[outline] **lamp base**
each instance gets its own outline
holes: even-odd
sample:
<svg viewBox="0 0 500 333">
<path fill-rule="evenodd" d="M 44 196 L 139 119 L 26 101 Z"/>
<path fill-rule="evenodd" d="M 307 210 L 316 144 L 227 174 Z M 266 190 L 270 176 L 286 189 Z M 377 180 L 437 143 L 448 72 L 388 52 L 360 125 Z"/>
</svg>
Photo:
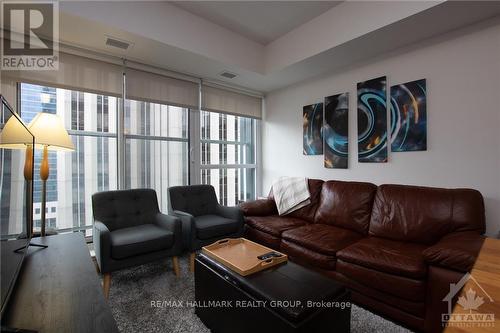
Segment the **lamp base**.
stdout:
<svg viewBox="0 0 500 333">
<path fill-rule="evenodd" d="M 26 245 L 16 249 L 12 252 L 20 252 L 22 250 L 26 249 L 30 246 L 44 248 L 48 248 L 48 245 L 47 245 L 32 243 L 31 242 Z"/>
</svg>

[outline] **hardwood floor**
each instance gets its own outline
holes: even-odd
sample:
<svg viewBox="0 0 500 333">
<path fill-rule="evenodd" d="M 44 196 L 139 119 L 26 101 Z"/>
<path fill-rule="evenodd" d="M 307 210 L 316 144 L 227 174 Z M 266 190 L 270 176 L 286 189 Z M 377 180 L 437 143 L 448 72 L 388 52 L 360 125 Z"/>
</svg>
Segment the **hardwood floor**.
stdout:
<svg viewBox="0 0 500 333">
<path fill-rule="evenodd" d="M 494 314 L 493 322 L 466 322 L 467 326 L 450 326 L 445 329 L 445 333 L 455 333 L 472 332 L 476 333 L 489 332 L 500 332 L 500 240 L 488 238 L 484 242 L 478 257 L 471 272 L 472 277 L 466 282 L 458 297 L 463 297 L 467 302 L 474 301 L 471 307 L 476 309 L 465 309 L 461 304 L 456 304 L 452 313 L 457 315 L 464 314 L 468 315 L 481 314 Z M 482 297 L 483 304 L 476 303 L 478 297 Z M 475 293 L 472 301 L 471 295 L 466 293 L 471 290 Z"/>
</svg>

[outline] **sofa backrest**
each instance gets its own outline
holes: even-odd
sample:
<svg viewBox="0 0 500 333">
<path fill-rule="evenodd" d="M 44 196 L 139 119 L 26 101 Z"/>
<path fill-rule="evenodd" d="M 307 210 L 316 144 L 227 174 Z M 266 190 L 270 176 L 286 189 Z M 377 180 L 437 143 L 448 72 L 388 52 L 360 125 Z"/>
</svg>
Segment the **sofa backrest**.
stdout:
<svg viewBox="0 0 500 333">
<path fill-rule="evenodd" d="M 360 182 L 332 181 L 323 182 L 321 193 L 319 206 L 314 219 L 315 223 L 328 224 L 352 230 L 360 233 L 366 235 L 368 231 L 373 202 L 377 188 L 375 184 Z"/>
<path fill-rule="evenodd" d="M 291 213 L 286 215 L 288 217 L 298 218 L 306 221 L 310 223 L 314 223 L 314 217 L 319 204 L 321 193 L 322 186 L 325 181 L 318 179 L 308 179 L 308 185 L 310 194 L 310 198 L 311 202 L 310 204 Z M 271 189 L 269 196 L 270 199 L 275 200 Z"/>
<path fill-rule="evenodd" d="M 480 192 L 470 189 L 449 189 L 399 185 L 380 185 L 377 191 L 373 207 L 369 230 L 369 235 L 403 241 L 430 244 L 434 243 L 447 233 L 458 231 L 476 231 L 482 234 L 485 230 L 485 217 L 483 197 Z"/>
<path fill-rule="evenodd" d="M 210 185 L 192 185 L 188 186 L 176 186 L 168 188 L 169 193 L 170 207 L 171 209 L 189 213 L 194 216 L 207 215 L 214 214 L 217 208 L 218 203 L 214 187 Z"/>
<path fill-rule="evenodd" d="M 118 229 L 140 225 L 154 222 L 154 217 L 159 211 L 157 196 L 155 191 L 151 189 L 132 189 L 130 190 L 124 190 L 108 191 L 96 193 L 92 196 L 92 206 L 94 219 L 103 223 L 112 231 Z"/>
</svg>

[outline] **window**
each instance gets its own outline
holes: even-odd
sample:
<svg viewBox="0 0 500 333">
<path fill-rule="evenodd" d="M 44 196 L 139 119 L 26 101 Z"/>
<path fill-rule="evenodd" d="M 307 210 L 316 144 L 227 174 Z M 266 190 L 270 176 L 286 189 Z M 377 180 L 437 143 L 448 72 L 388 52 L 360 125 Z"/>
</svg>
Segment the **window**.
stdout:
<svg viewBox="0 0 500 333">
<path fill-rule="evenodd" d="M 118 170 L 124 170 L 124 188 L 151 188 L 156 190 L 161 211 L 168 212 L 168 187 L 189 184 L 189 170 L 190 160 L 189 147 L 190 135 L 192 140 L 200 140 L 200 153 L 193 161 L 192 181 L 213 185 L 221 205 L 236 205 L 241 201 L 255 198 L 256 176 L 256 119 L 222 113 L 203 111 L 199 113 L 200 121 L 193 122 L 193 127 L 189 127 L 190 108 L 136 100 L 126 100 L 124 104 L 124 133 L 119 133 L 117 126 L 123 100 L 115 96 L 31 84 L 20 83 L 20 114 L 27 124 L 40 112 L 54 113 L 60 116 L 75 146 L 75 152 L 49 151 L 50 174 L 47 183 L 47 198 L 46 215 L 48 227 L 60 230 L 81 230 L 90 236 L 93 221 L 92 214 L 91 197 L 95 192 L 118 189 Z M 40 229 L 41 215 L 42 183 L 39 177 L 41 150 L 35 150 L 34 208 L 34 227 Z M 122 134 L 123 138 L 124 165 L 118 165 L 118 139 Z"/>
<path fill-rule="evenodd" d="M 125 107 L 125 181 L 127 188 L 152 188 L 156 190 L 161 211 L 168 212 L 168 201 L 167 190 L 169 186 L 188 185 L 188 108 L 131 100 L 126 100 Z"/>
<path fill-rule="evenodd" d="M 120 99 L 115 97 L 30 84 L 21 83 L 21 116 L 26 123 L 30 122 L 38 112 L 48 112 L 57 114 L 61 117 L 75 146 L 75 151 L 71 153 L 49 151 L 49 162 L 50 172 L 47 184 L 47 193 L 46 222 L 47 227 L 61 230 L 86 230 L 86 234 L 90 235 L 93 221 L 92 217 L 91 196 L 95 192 L 117 188 L 117 160 L 116 156 L 117 146 L 116 118 Z M 41 151 L 37 150 L 35 154 L 34 203 L 34 228 L 40 228 L 41 212 L 41 194 L 42 183 L 38 175 L 41 161 Z"/>
<path fill-rule="evenodd" d="M 241 201 L 255 198 L 256 174 L 255 151 L 255 137 L 256 123 L 255 119 L 213 112 L 204 111 L 200 112 L 201 162 L 200 169 L 202 183 L 214 186 L 220 203 L 229 206 L 236 205 Z"/>
</svg>

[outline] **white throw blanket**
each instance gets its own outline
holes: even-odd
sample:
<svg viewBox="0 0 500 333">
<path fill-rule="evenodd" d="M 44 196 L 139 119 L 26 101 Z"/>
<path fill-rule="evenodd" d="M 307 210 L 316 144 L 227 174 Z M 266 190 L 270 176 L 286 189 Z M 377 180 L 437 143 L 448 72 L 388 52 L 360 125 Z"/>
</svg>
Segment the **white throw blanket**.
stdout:
<svg viewBox="0 0 500 333">
<path fill-rule="evenodd" d="M 310 195 L 308 187 L 308 182 L 307 178 L 297 177 L 281 177 L 273 184 L 272 189 L 279 215 L 285 215 L 310 204 Z"/>
</svg>

